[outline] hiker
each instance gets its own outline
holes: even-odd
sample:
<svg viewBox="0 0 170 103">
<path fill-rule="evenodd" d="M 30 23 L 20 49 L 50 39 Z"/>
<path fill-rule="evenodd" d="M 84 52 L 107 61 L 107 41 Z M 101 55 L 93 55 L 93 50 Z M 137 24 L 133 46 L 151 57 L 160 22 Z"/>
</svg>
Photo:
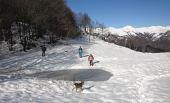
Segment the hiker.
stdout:
<svg viewBox="0 0 170 103">
<path fill-rule="evenodd" d="M 82 56 L 83 50 L 81 46 L 80 45 L 79 52 L 79 57 L 82 58 Z"/>
<path fill-rule="evenodd" d="M 90 54 L 88 58 L 88 60 L 90 64 L 90 66 L 93 66 L 93 62 L 94 58 L 92 54 Z"/>
<path fill-rule="evenodd" d="M 41 45 L 42 55 L 42 56 L 46 56 L 45 55 L 46 48 L 44 44 L 42 47 Z"/>
</svg>

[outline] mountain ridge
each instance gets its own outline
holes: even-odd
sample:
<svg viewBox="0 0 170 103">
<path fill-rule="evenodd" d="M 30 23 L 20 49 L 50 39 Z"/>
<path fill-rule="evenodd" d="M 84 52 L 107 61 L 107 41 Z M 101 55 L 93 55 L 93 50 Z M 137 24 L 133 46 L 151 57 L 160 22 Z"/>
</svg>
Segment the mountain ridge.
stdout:
<svg viewBox="0 0 170 103">
<path fill-rule="evenodd" d="M 120 36 L 124 36 L 129 34 L 134 35 L 136 34 L 134 33 L 154 33 L 157 37 L 160 33 L 164 33 L 170 30 L 170 26 L 154 26 L 142 27 L 136 28 L 132 26 L 128 25 L 126 26 L 121 28 L 109 27 L 108 27 L 103 30 L 103 34 L 109 34 L 107 33 L 112 34 L 116 34 Z M 102 31 L 101 29 L 97 28 L 95 31 L 95 33 L 101 33 Z"/>
</svg>

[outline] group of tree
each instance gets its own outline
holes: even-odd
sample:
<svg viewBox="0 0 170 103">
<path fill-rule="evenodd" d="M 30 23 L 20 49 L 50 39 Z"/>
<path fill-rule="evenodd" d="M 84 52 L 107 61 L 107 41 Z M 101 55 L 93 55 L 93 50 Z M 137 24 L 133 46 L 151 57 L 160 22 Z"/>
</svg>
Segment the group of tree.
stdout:
<svg viewBox="0 0 170 103">
<path fill-rule="evenodd" d="M 170 50 L 170 46 L 169 48 L 170 42 L 170 31 L 168 31 L 164 33 L 160 33 L 159 36 L 154 36 L 158 34 L 152 33 L 146 33 L 148 32 L 142 33 L 134 33 L 137 35 L 130 35 L 126 36 L 126 44 L 125 46 L 134 50 L 142 52 L 151 52 L 155 53 L 164 52 L 169 52 Z"/>
<path fill-rule="evenodd" d="M 102 32 L 99 32 L 103 34 L 104 34 L 104 31 L 105 27 L 104 23 L 101 23 L 97 21 L 95 21 L 91 18 L 90 17 L 87 13 L 79 13 L 77 14 L 76 15 L 76 22 L 78 26 L 81 30 L 83 33 L 83 34 L 87 34 L 89 36 L 89 40 L 90 42 L 90 38 L 93 34 L 93 37 L 95 35 L 96 36 L 100 34 L 98 33 L 95 33 L 96 28 L 97 29 Z"/>
<path fill-rule="evenodd" d="M 44 35 L 48 37 L 49 39 L 48 43 L 53 43 L 57 41 L 58 38 L 66 38 L 75 37 L 79 35 L 80 34 L 80 30 L 77 24 L 77 21 L 74 14 L 71 9 L 67 6 L 64 0 L 0 0 L 0 41 L 6 41 L 9 45 L 9 49 L 12 50 L 12 46 L 15 44 L 16 40 L 14 40 L 14 37 L 18 37 L 18 39 L 19 43 L 23 46 L 23 50 L 25 51 L 31 47 L 29 46 L 35 46 L 33 42 L 40 38 L 44 38 Z"/>
<path fill-rule="evenodd" d="M 84 33 L 89 34 L 93 34 L 94 32 L 92 31 L 98 28 L 99 30 L 99 27 L 102 31 L 106 28 L 105 27 L 104 23 L 99 23 L 101 22 L 96 21 L 91 18 L 90 17 L 87 13 L 80 13 L 76 14 L 76 19 L 78 27 L 82 29 L 84 32 Z"/>
<path fill-rule="evenodd" d="M 129 34 L 124 36 L 120 36 L 116 34 L 110 34 L 100 35 L 99 37 L 104 40 L 111 43 L 115 43 L 115 44 L 129 48 L 136 51 L 145 52 L 151 52 L 155 53 L 164 52 L 170 52 L 170 46 L 169 48 L 170 42 L 170 31 L 167 31 L 167 32 L 159 34 L 159 37 L 155 36 L 155 33 L 146 33 L 148 32 L 142 33 L 135 33 L 135 36 L 134 34 L 130 34 L 129 32 Z"/>
</svg>

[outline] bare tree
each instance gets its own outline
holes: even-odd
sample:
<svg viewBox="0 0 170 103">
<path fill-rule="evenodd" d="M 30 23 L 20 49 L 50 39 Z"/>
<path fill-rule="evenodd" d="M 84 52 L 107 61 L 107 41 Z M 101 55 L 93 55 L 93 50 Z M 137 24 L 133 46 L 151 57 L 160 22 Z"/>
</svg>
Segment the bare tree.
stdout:
<svg viewBox="0 0 170 103">
<path fill-rule="evenodd" d="M 13 43 L 13 39 L 14 35 L 11 31 L 11 26 L 15 21 L 15 26 L 18 26 L 18 34 L 20 41 L 20 42 L 23 46 L 23 50 L 26 51 L 30 44 L 31 46 L 32 41 L 44 36 L 45 35 L 49 37 L 50 37 L 50 43 L 56 42 L 56 38 L 59 37 L 67 38 L 70 37 L 74 37 L 78 35 L 79 28 L 78 30 L 75 19 L 74 14 L 65 2 L 65 0 L 14 0 L 0 0 L 0 39 L 7 41 L 11 45 L 8 47 L 12 47 Z M 51 32 L 49 33 L 49 35 L 47 31 Z"/>
<path fill-rule="evenodd" d="M 102 31 L 102 34 L 104 34 L 104 29 L 106 28 L 104 24 L 104 23 L 100 24 L 99 23 L 99 27 Z"/>
<path fill-rule="evenodd" d="M 77 20 L 76 18 L 78 26 L 82 29 L 83 28 L 85 33 L 88 34 L 89 33 L 89 29 L 91 24 L 91 19 L 88 15 L 87 13 L 82 14 L 84 13 L 79 13 L 77 16 Z"/>
</svg>

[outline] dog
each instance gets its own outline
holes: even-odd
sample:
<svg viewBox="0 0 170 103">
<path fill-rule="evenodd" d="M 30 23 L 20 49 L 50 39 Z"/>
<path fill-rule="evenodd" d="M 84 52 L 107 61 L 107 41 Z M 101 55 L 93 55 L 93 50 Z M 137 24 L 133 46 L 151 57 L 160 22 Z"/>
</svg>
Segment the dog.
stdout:
<svg viewBox="0 0 170 103">
<path fill-rule="evenodd" d="M 75 83 L 74 81 L 74 89 L 73 87 L 72 92 L 75 88 L 76 89 L 76 93 L 79 88 L 81 93 L 82 90 L 83 92 L 83 88 L 82 88 L 84 84 L 84 81 L 79 82 L 81 83 Z"/>
</svg>

